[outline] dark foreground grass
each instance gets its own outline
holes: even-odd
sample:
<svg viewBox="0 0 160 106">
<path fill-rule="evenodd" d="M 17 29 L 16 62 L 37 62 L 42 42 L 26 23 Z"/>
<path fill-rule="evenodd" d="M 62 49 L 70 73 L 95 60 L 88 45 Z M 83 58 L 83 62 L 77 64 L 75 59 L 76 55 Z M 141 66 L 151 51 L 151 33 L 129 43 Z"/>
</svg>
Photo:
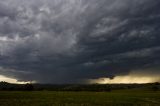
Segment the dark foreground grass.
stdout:
<svg viewBox="0 0 160 106">
<path fill-rule="evenodd" d="M 42 91 L 22 92 L 14 92 L 16 91 L 10 92 L 8 91 L 0 92 L 0 106 L 160 106 L 160 92 L 148 91 L 130 91 L 122 90 L 122 91 L 102 92 L 58 92 L 46 91 Z"/>
</svg>

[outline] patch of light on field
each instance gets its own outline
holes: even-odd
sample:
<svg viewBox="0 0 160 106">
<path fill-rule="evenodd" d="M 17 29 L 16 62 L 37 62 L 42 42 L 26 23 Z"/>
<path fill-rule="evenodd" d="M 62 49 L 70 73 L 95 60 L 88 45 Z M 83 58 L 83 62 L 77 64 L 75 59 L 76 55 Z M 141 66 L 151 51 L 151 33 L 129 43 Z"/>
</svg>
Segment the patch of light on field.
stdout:
<svg viewBox="0 0 160 106">
<path fill-rule="evenodd" d="M 123 84 L 128 83 L 140 83 L 138 84 L 143 83 L 147 83 L 160 82 L 160 78 L 159 75 L 142 75 L 132 74 L 128 74 L 130 75 L 117 76 L 112 79 L 108 78 L 91 79 L 87 81 L 92 84 L 94 84 L 92 83 L 105 84 L 110 84 L 121 83 L 125 83 Z"/>
<path fill-rule="evenodd" d="M 29 82 L 18 81 L 17 79 L 11 78 L 1 75 L 0 76 L 0 81 L 4 81 L 10 83 L 21 84 L 32 83 L 28 81 Z"/>
</svg>

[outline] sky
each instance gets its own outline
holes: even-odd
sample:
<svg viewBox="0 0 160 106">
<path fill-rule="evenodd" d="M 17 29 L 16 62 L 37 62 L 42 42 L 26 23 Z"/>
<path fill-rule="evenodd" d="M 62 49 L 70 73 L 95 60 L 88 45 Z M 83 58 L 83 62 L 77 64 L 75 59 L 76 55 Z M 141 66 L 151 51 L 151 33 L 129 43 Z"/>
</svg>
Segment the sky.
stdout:
<svg viewBox="0 0 160 106">
<path fill-rule="evenodd" d="M 159 9 L 160 1 L 156 0 L 0 0 L 0 76 L 0 80 L 9 81 L 3 78 L 10 78 L 9 82 L 24 82 L 33 81 L 39 83 L 67 84 L 70 83 L 141 83 L 156 82 L 160 81 L 160 34 L 160 13 Z"/>
</svg>

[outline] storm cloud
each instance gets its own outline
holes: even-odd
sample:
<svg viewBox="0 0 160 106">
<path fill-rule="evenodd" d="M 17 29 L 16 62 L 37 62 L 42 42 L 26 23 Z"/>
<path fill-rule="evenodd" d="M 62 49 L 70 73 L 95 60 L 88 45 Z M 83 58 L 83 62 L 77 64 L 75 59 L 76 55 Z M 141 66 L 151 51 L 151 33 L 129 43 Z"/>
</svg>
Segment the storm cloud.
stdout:
<svg viewBox="0 0 160 106">
<path fill-rule="evenodd" d="M 154 0 L 0 0 L 0 74 L 10 77 L 15 78 L 20 81 L 34 81 L 42 83 L 82 83 L 87 79 L 110 78 L 120 75 L 127 74 L 134 70 L 140 71 L 141 69 L 144 74 L 148 73 L 148 69 L 153 69 L 150 71 L 159 74 L 160 56 L 160 13 L 159 9 L 160 1 Z"/>
</svg>

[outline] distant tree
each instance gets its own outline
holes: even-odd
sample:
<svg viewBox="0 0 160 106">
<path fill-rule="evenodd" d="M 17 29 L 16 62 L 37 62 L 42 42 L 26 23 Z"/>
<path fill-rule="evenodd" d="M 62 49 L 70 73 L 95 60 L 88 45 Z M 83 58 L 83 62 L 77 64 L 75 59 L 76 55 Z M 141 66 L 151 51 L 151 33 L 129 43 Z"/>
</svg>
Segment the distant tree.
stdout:
<svg viewBox="0 0 160 106">
<path fill-rule="evenodd" d="M 24 90 L 29 91 L 30 91 L 34 90 L 34 86 L 31 84 L 28 83 L 24 85 Z"/>
<path fill-rule="evenodd" d="M 112 90 L 111 86 L 107 86 L 106 89 L 106 91 L 111 92 Z"/>
<path fill-rule="evenodd" d="M 10 87 L 8 90 L 10 91 L 14 91 L 15 90 L 14 87 Z"/>
<path fill-rule="evenodd" d="M 6 81 L 1 81 L 0 84 L 0 89 L 3 90 L 7 90 L 7 88 L 9 84 L 10 83 L 4 82 Z"/>
<path fill-rule="evenodd" d="M 154 91 L 158 91 L 160 86 L 159 87 L 160 83 L 158 82 L 156 82 L 152 84 L 152 90 Z"/>
<path fill-rule="evenodd" d="M 158 91 L 159 90 L 158 86 L 155 86 L 155 84 L 152 88 L 153 91 Z"/>
<path fill-rule="evenodd" d="M 155 82 L 154 85 L 160 85 L 160 83 L 159 82 Z"/>
</svg>

